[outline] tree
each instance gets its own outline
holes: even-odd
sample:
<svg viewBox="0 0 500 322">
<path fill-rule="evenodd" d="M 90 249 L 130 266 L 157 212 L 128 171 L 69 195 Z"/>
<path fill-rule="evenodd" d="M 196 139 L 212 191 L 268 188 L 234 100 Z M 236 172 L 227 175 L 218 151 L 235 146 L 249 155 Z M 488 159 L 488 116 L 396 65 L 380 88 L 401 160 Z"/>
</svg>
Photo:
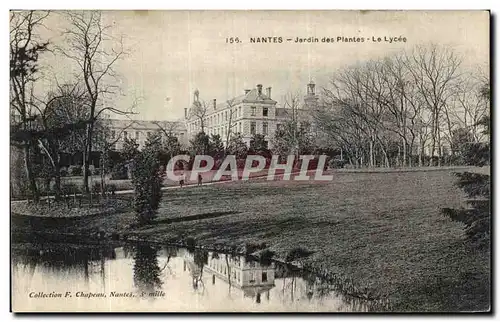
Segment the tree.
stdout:
<svg viewBox="0 0 500 322">
<path fill-rule="evenodd" d="M 220 136 L 221 135 L 216 134 L 212 134 L 210 137 L 209 146 L 209 155 L 215 158 L 215 159 L 219 159 L 223 157 L 224 153 L 224 145 Z"/>
<path fill-rule="evenodd" d="M 426 109 L 431 114 L 431 157 L 429 165 L 433 165 L 433 157 L 436 151 L 436 146 L 438 151 L 438 166 L 441 165 L 441 158 L 442 154 L 441 147 L 441 139 L 440 120 L 452 94 L 453 81 L 458 77 L 459 69 L 461 62 L 460 58 L 449 48 L 441 47 L 437 45 L 426 46 L 417 46 L 412 53 L 408 62 L 407 66 L 412 76 L 413 80 Z"/>
<path fill-rule="evenodd" d="M 178 130 L 180 126 L 179 122 L 173 122 L 165 121 L 161 122 L 157 121 L 153 123 L 156 124 L 163 135 L 164 135 L 164 139 L 162 147 L 162 153 L 164 157 L 162 159 L 163 162 L 168 163 L 171 158 L 176 155 L 180 153 L 181 149 L 181 145 L 178 138 L 175 134 Z"/>
<path fill-rule="evenodd" d="M 250 142 L 250 150 L 253 152 L 259 153 L 263 152 L 268 151 L 268 146 L 264 135 L 255 133 L 252 137 L 251 141 Z"/>
<path fill-rule="evenodd" d="M 137 221 L 139 225 L 143 225 L 151 223 L 154 219 L 161 200 L 161 195 L 162 175 L 160 170 L 159 151 L 161 144 L 158 136 L 153 136 L 147 139 L 144 149 L 140 152 L 136 154 L 133 160 L 132 177 L 132 182 L 134 186 L 134 205 Z"/>
<path fill-rule="evenodd" d="M 455 174 L 458 178 L 456 185 L 464 190 L 469 198 L 468 203 L 471 207 L 468 209 L 455 209 L 445 208 L 441 211 L 453 220 L 464 224 L 464 228 L 468 241 L 480 248 L 488 249 L 490 245 L 490 233 L 491 214 L 490 201 L 491 197 L 490 184 L 490 176 L 476 173 L 465 172 Z"/>
<path fill-rule="evenodd" d="M 190 110 L 190 114 L 189 117 L 198 120 L 196 121 L 199 131 L 205 133 L 206 124 L 205 124 L 207 113 L 208 115 L 209 108 L 209 104 L 205 101 L 200 101 L 199 98 L 199 92 L 197 89 L 194 94 L 194 100 L 193 105 Z"/>
<path fill-rule="evenodd" d="M 32 129 L 32 118 L 31 95 L 33 92 L 33 86 L 36 81 L 39 74 L 39 67 L 38 60 L 40 55 L 48 51 L 49 42 L 40 40 L 36 33 L 39 27 L 43 25 L 43 21 L 48 17 L 49 12 L 36 11 L 11 11 L 10 20 L 10 105 L 11 111 L 14 116 L 14 129 L 26 133 Z M 32 195 L 35 202 L 39 201 L 39 193 L 37 188 L 33 170 L 31 165 L 33 142 L 29 135 L 23 135 L 21 141 L 14 142 L 23 149 L 24 157 L 24 165 L 29 186 Z"/>
<path fill-rule="evenodd" d="M 237 110 L 236 108 L 232 108 L 235 106 L 235 98 L 226 101 L 229 113 L 227 121 L 226 136 L 226 140 L 225 144 L 226 148 L 229 144 L 229 140 L 230 141 L 233 134 L 233 128 L 238 124 L 234 122 L 234 121 Z"/>
<path fill-rule="evenodd" d="M 301 127 L 295 122 L 291 121 L 283 122 L 280 128 L 276 130 L 274 137 L 272 139 L 273 153 L 278 155 L 283 158 L 285 158 L 289 155 L 295 155 L 297 161 L 299 155 L 304 154 L 312 153 L 313 151 L 312 143 L 308 135 L 307 129 L 305 127 Z"/>
<path fill-rule="evenodd" d="M 134 265 L 133 267 L 134 277 L 133 277 L 135 286 L 141 291 L 146 293 L 153 292 L 159 288 L 160 288 L 163 283 L 160 278 L 161 270 L 159 266 L 157 254 L 157 249 L 147 244 L 137 244 L 134 248 Z"/>
<path fill-rule="evenodd" d="M 196 134 L 196 136 L 191 140 L 190 141 L 190 150 L 193 155 L 206 155 L 209 153 L 210 149 L 210 138 L 208 135 L 203 132 L 200 132 Z"/>
<path fill-rule="evenodd" d="M 248 148 L 243 139 L 241 133 L 236 133 L 238 134 L 233 135 L 230 141 L 229 140 L 229 144 L 226 148 L 226 154 L 229 155 L 235 155 L 236 159 L 245 159 L 247 156 Z"/>
<path fill-rule="evenodd" d="M 109 31 L 111 26 L 103 24 L 103 20 L 99 11 L 77 11 L 67 13 L 70 26 L 65 32 L 67 43 L 67 48 L 59 48 L 59 52 L 74 62 L 80 68 L 76 76 L 83 82 L 89 101 L 88 122 L 86 130 L 85 145 L 83 152 L 83 184 L 85 192 L 89 193 L 89 168 L 92 149 L 92 138 L 96 121 L 102 113 L 106 112 L 124 115 L 132 113 L 118 109 L 111 105 L 104 105 L 110 101 L 109 96 L 117 95 L 118 87 L 116 83 L 118 76 L 113 67 L 117 61 L 124 56 L 123 43 L 121 38 L 117 39 Z"/>
</svg>

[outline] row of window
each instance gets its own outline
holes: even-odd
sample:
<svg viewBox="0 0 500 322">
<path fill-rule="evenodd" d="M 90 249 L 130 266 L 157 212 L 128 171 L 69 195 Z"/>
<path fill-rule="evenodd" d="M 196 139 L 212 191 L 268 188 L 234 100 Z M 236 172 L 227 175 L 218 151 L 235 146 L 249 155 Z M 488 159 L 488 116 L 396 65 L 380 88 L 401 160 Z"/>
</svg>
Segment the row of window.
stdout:
<svg viewBox="0 0 500 322">
<path fill-rule="evenodd" d="M 250 133 L 251 135 L 258 134 L 268 135 L 269 133 L 269 126 L 268 122 L 263 122 L 262 125 L 262 133 L 257 132 L 257 122 L 251 120 L 250 125 Z M 208 129 L 208 134 L 220 135 L 221 137 L 226 135 L 226 128 L 222 127 L 217 127 L 219 128 Z M 242 130 L 242 122 L 238 122 L 232 132 L 236 132 L 243 133 Z M 277 124 L 278 129 L 281 129 L 281 124 Z M 196 128 L 192 127 L 192 131 L 194 132 Z"/>
<path fill-rule="evenodd" d="M 250 133 L 251 135 L 258 134 L 256 130 L 256 122 L 254 121 L 253 120 L 250 124 Z M 262 125 L 262 133 L 260 134 L 267 135 L 268 135 L 268 122 L 263 122 Z"/>
<path fill-rule="evenodd" d="M 131 135 L 129 137 L 129 132 L 125 131 L 123 131 L 122 133 L 121 131 L 121 136 L 123 139 L 128 138 L 134 138 L 138 141 L 144 135 L 143 132 L 139 131 L 132 132 L 130 133 Z M 155 130 L 157 131 L 147 131 L 146 133 L 146 137 L 150 137 L 153 133 L 157 133 L 159 134 L 163 133 L 159 130 Z M 183 137 L 185 133 L 181 132 L 176 132 L 171 134 L 175 135 L 173 136 L 179 137 Z M 115 130 L 113 130 L 112 132 L 111 130 L 111 135 L 112 139 L 115 139 L 117 134 Z"/>
<path fill-rule="evenodd" d="M 212 261 L 210 264 L 210 267 L 217 272 L 226 276 L 228 275 L 227 270 L 227 266 L 226 264 L 222 264 L 219 262 Z M 232 272 L 231 277 L 239 282 L 241 281 L 241 271 L 233 269 Z"/>
<path fill-rule="evenodd" d="M 234 108 L 233 110 L 229 111 L 222 112 L 215 115 L 212 115 L 207 118 L 207 124 L 209 127 L 212 126 L 220 125 L 224 122 L 228 122 L 231 117 L 231 114 L 233 114 L 232 117 L 233 120 L 237 118 L 242 117 L 241 105 L 238 109 Z M 262 117 L 269 117 L 269 107 L 263 107 L 262 112 Z M 197 127 L 201 127 L 201 122 L 202 121 L 198 120 L 191 124 L 191 130 L 193 130 Z M 257 116 L 257 110 L 256 106 L 251 106 L 251 116 Z"/>
</svg>

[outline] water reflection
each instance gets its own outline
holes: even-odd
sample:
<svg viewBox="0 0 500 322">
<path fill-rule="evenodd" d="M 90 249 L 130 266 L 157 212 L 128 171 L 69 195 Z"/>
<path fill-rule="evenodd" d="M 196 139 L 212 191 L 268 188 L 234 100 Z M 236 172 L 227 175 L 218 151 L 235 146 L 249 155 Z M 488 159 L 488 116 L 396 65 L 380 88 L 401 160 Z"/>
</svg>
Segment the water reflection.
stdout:
<svg viewBox="0 0 500 322">
<path fill-rule="evenodd" d="M 150 298 L 146 302 L 142 298 L 101 301 L 92 304 L 100 311 L 146 311 L 150 310 L 159 311 L 360 311 L 381 310 L 380 303 L 343 295 L 338 291 L 339 286 L 327 282 L 314 274 L 306 273 L 288 265 L 270 261 L 259 261 L 250 256 L 242 256 L 235 254 L 225 254 L 190 248 L 159 247 L 142 243 L 120 247 L 90 247 L 63 245 L 13 245 L 12 260 L 14 289 L 13 296 L 26 301 L 27 293 L 35 291 L 54 292 L 103 292 L 109 296 L 109 292 L 162 292 L 162 296 Z M 90 302 L 78 302 L 74 299 L 77 306 L 88 309 Z M 57 302 L 46 302 L 45 307 L 57 306 Z M 33 301 L 33 305 L 41 303 Z M 66 308 L 72 307 L 67 303 Z"/>
<path fill-rule="evenodd" d="M 133 270 L 134 271 L 133 276 L 134 284 L 137 289 L 142 292 L 153 292 L 161 288 L 163 283 L 160 278 L 160 274 L 162 270 L 159 266 L 157 249 L 151 245 L 145 244 L 137 244 L 135 247 L 135 251 L 133 257 L 134 261 Z"/>
</svg>

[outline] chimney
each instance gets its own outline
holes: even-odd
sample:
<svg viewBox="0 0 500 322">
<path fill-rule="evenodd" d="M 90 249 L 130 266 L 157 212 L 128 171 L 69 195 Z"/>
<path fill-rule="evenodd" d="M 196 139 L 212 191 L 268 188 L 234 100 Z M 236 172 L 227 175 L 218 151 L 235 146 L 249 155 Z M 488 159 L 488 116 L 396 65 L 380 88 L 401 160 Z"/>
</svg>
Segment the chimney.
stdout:
<svg viewBox="0 0 500 322">
<path fill-rule="evenodd" d="M 267 87 L 266 89 L 267 93 L 266 94 L 269 99 L 271 99 L 271 87 Z"/>
<path fill-rule="evenodd" d="M 188 114 L 188 109 L 186 108 L 184 108 L 184 118 L 188 119 L 187 118 Z"/>
<path fill-rule="evenodd" d="M 260 84 L 256 85 L 256 86 L 258 94 L 258 96 L 261 96 L 262 94 L 262 86 L 263 85 Z"/>
<path fill-rule="evenodd" d="M 246 94 L 247 94 L 252 90 L 248 89 L 245 89 L 244 91 L 246 96 Z"/>
<path fill-rule="evenodd" d="M 216 108 L 216 99 L 213 99 L 213 107 L 215 111 Z"/>
<path fill-rule="evenodd" d="M 314 97 L 315 93 L 315 83 L 311 80 L 309 84 L 307 86 L 307 94 L 309 95 L 313 95 Z"/>
</svg>

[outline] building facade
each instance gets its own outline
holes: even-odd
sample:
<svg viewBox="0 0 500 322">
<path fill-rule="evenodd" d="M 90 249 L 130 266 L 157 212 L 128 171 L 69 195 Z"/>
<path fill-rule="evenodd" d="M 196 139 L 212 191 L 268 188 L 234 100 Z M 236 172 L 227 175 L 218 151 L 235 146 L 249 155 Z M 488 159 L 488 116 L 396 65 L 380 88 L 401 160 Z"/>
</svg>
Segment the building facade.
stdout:
<svg viewBox="0 0 500 322">
<path fill-rule="evenodd" d="M 126 138 L 131 139 L 135 139 L 139 145 L 139 149 L 143 148 L 148 137 L 155 133 L 159 134 L 164 140 L 167 132 L 178 138 L 179 142 L 183 148 L 187 148 L 188 144 L 187 133 L 184 121 L 147 121 L 129 120 L 109 119 L 104 121 L 107 123 L 109 130 L 109 141 L 113 150 L 122 150 Z"/>
<path fill-rule="evenodd" d="M 287 108 L 281 107 L 277 107 L 277 101 L 272 99 L 272 87 L 267 87 L 264 92 L 262 84 L 258 84 L 254 89 L 246 89 L 242 95 L 233 98 L 219 104 L 214 98 L 209 105 L 199 100 L 199 92 L 197 89 L 194 93 L 192 106 L 185 110 L 186 128 L 189 139 L 193 137 L 199 132 L 203 131 L 209 135 L 216 134 L 220 135 L 225 145 L 228 138 L 237 133 L 241 134 L 244 142 L 249 146 L 254 134 L 260 134 L 264 136 L 269 148 L 271 148 L 271 141 L 272 137 L 281 124 L 290 119 L 291 113 Z M 310 115 L 307 111 L 318 103 L 318 98 L 315 92 L 315 86 L 312 82 L 307 85 L 307 93 L 302 104 L 301 102 L 300 106 L 295 107 L 301 119 L 307 120 Z"/>
</svg>

